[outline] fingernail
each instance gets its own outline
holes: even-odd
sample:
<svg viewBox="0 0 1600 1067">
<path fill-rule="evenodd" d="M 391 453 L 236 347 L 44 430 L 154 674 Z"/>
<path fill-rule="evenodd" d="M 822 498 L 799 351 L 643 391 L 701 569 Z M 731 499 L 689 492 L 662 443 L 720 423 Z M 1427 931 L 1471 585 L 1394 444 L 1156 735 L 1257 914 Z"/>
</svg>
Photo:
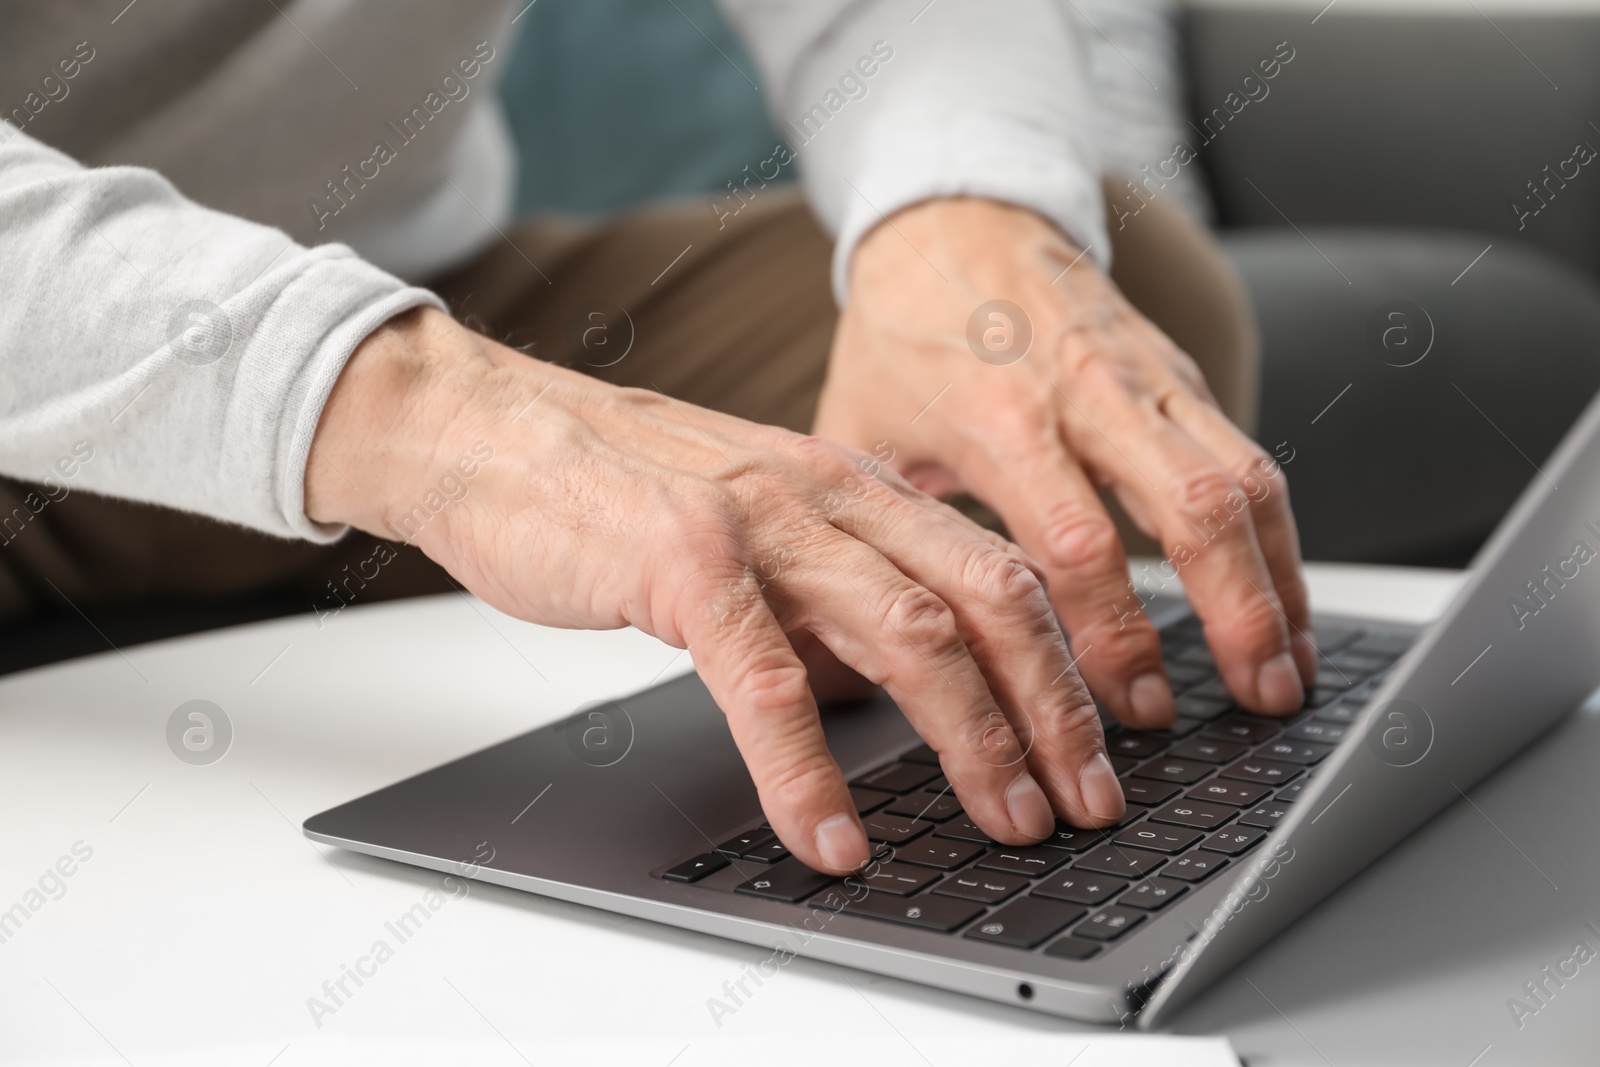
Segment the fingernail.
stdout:
<svg viewBox="0 0 1600 1067">
<path fill-rule="evenodd" d="M 1140 725 L 1146 728 L 1156 728 L 1170 724 L 1175 715 L 1175 705 L 1173 695 L 1166 679 L 1161 673 L 1151 672 L 1139 676 L 1131 683 L 1129 691 L 1129 703 Z"/>
<path fill-rule="evenodd" d="M 847 814 L 840 813 L 826 819 L 818 825 L 815 834 L 816 847 L 824 864 L 836 871 L 855 870 L 868 860 L 868 842 L 856 819 Z"/>
<path fill-rule="evenodd" d="M 1287 652 L 1282 652 L 1266 662 L 1260 669 L 1258 675 L 1258 694 L 1264 710 L 1288 711 L 1300 707 L 1305 695 L 1298 669 L 1292 656 Z"/>
<path fill-rule="evenodd" d="M 1053 831 L 1055 822 L 1054 815 L 1047 797 L 1035 779 L 1029 773 L 1022 773 L 1009 787 L 1006 796 L 1008 812 L 1014 828 L 1025 836 L 1042 839 Z"/>
<path fill-rule="evenodd" d="M 1121 786 L 1105 753 L 1097 753 L 1084 766 L 1080 773 L 1079 784 L 1080 795 L 1086 811 L 1097 820 L 1113 819 L 1122 815 L 1125 809 L 1125 797 Z"/>
</svg>

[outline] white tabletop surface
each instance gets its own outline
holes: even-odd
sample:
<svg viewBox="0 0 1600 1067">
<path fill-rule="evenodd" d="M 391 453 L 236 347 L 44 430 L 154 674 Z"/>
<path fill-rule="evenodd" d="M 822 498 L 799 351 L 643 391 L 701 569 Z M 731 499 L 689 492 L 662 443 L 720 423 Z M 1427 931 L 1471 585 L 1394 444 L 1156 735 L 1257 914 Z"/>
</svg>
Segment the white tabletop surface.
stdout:
<svg viewBox="0 0 1600 1067">
<path fill-rule="evenodd" d="M 624 694 L 688 669 L 688 657 L 636 632 L 570 633 L 523 624 L 457 595 L 282 620 L 108 652 L 0 679 L 0 1064 L 103 1064 L 528 1063 L 815 1062 L 818 1056 L 881 1064 L 999 1062 L 998 1052 L 1026 1064 L 1205 1063 L 1205 1051 L 1132 1044 L 1107 1031 L 812 961 L 796 960 L 718 1027 L 705 1003 L 763 953 L 746 946 L 476 883 L 464 894 L 440 875 L 311 844 L 298 830 L 307 815 L 558 717 L 586 701 Z M 1250 1064 L 1595 1062 L 1600 963 L 1585 967 L 1518 1029 L 1505 1002 L 1582 938 L 1600 947 L 1581 919 L 1600 921 L 1600 867 L 1591 819 L 1544 819 L 1545 813 L 1594 798 L 1600 720 L 1585 712 L 1476 791 L 1425 830 L 1283 935 L 1174 1021 L 1174 1033 L 1224 1035 Z M 1421 621 L 1443 610 L 1459 579 L 1455 573 L 1320 565 L 1309 570 L 1317 608 Z M 385 924 L 433 892 L 445 898 L 427 922 L 331 1013 L 314 1020 L 307 1001 L 387 934 Z M 167 721 L 179 704 L 201 698 L 223 709 L 235 734 L 224 758 L 203 767 L 181 762 L 167 746 Z"/>
</svg>

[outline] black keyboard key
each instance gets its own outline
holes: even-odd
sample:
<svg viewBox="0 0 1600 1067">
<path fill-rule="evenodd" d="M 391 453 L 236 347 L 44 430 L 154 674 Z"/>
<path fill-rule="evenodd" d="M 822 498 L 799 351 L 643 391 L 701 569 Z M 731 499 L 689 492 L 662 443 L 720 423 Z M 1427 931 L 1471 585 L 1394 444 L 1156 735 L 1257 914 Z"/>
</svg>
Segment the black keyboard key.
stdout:
<svg viewBox="0 0 1600 1067">
<path fill-rule="evenodd" d="M 921 792 L 898 798 L 884 809 L 884 813 L 935 822 L 943 822 L 963 813 L 962 805 L 952 792 L 941 793 Z"/>
<path fill-rule="evenodd" d="M 1241 816 L 1239 825 L 1269 829 L 1278 825 L 1291 809 L 1291 805 L 1283 802 L 1274 800 L 1258 806 Z"/>
<path fill-rule="evenodd" d="M 909 793 L 922 787 L 939 775 L 939 769 L 922 764 L 895 762 L 862 775 L 853 781 L 852 785 L 899 794 Z"/>
<path fill-rule="evenodd" d="M 1175 691 L 1191 688 L 1208 680 L 1216 674 L 1209 664 L 1190 663 L 1175 661 L 1165 663 L 1165 668 L 1170 684 Z"/>
<path fill-rule="evenodd" d="M 1100 832 L 1105 833 L 1129 825 L 1144 816 L 1149 809 L 1143 806 L 1129 803 L 1125 805 L 1124 815 L 1112 826 L 1105 828 Z"/>
<path fill-rule="evenodd" d="M 1180 740 L 1201 729 L 1206 723 L 1197 719 L 1180 717 L 1175 719 L 1170 726 L 1158 731 L 1149 731 L 1148 736 L 1163 738 L 1174 742 Z"/>
<path fill-rule="evenodd" d="M 1131 776 L 1122 780 L 1122 785 L 1126 800 L 1130 803 L 1135 803 L 1151 806 L 1159 804 L 1179 792 L 1179 787 L 1170 783 Z"/>
<path fill-rule="evenodd" d="M 758 828 L 742 834 L 738 834 L 715 846 L 714 851 L 733 858 L 738 858 L 776 837 L 771 830 Z"/>
<path fill-rule="evenodd" d="M 1342 701 L 1316 710 L 1314 717 L 1315 721 L 1333 724 L 1346 724 L 1353 723 L 1362 709 L 1363 704 L 1354 704 L 1347 701 Z"/>
<path fill-rule="evenodd" d="M 1035 897 L 1024 897 L 1005 905 L 966 932 L 966 936 L 972 939 L 1022 948 L 1032 948 L 1083 916 L 1086 908 Z"/>
<path fill-rule="evenodd" d="M 1292 764 L 1257 758 L 1252 756 L 1237 761 L 1219 771 L 1219 777 L 1274 786 L 1285 784 L 1301 773 L 1302 768 Z"/>
<path fill-rule="evenodd" d="M 1317 625 L 1314 631 L 1314 642 L 1319 652 L 1325 654 L 1344 647 L 1364 633 L 1359 628 L 1329 624 Z"/>
<path fill-rule="evenodd" d="M 1150 822 L 1146 822 L 1122 832 L 1115 838 L 1115 843 L 1136 848 L 1150 849 L 1169 854 L 1184 851 L 1203 835 L 1200 831 Z"/>
<path fill-rule="evenodd" d="M 1224 681 L 1219 676 L 1191 689 L 1184 695 L 1214 700 L 1220 700 L 1232 703 L 1232 696 Z"/>
<path fill-rule="evenodd" d="M 934 824 L 901 816 L 880 812 L 865 816 L 862 821 L 869 840 L 897 845 L 908 841 L 932 828 Z"/>
<path fill-rule="evenodd" d="M 1257 744 L 1275 737 L 1281 729 L 1280 723 L 1259 717 L 1236 714 L 1213 723 L 1202 731 L 1202 736 L 1247 744 Z"/>
<path fill-rule="evenodd" d="M 1144 921 L 1146 917 L 1141 911 L 1122 907 L 1112 906 L 1095 912 L 1091 915 L 1073 931 L 1074 936 L 1104 941 L 1114 940 Z"/>
<path fill-rule="evenodd" d="M 825 901 L 811 901 L 812 905 L 848 914 L 894 922 L 948 933 L 968 923 L 984 911 L 983 905 L 954 897 L 925 895 L 910 899 L 885 893 L 870 892 L 857 899 L 844 898 L 842 894 L 833 894 Z M 838 901 L 845 901 L 842 908 L 837 906 Z"/>
<path fill-rule="evenodd" d="M 1218 828 L 1239 813 L 1235 808 L 1204 801 L 1184 799 L 1170 803 L 1151 813 L 1150 819 L 1155 822 L 1168 823 L 1205 830 Z"/>
<path fill-rule="evenodd" d="M 1229 860 L 1216 854 L 1197 850 L 1175 859 L 1161 872 L 1163 877 L 1178 879 L 1192 883 L 1200 882 L 1218 870 L 1228 865 Z"/>
<path fill-rule="evenodd" d="M 850 787 L 849 792 L 858 814 L 863 815 L 880 808 L 890 801 L 895 800 L 895 795 L 881 791 L 854 787 Z"/>
<path fill-rule="evenodd" d="M 934 893 L 956 897 L 985 904 L 996 904 L 1008 898 L 1031 883 L 1023 876 L 974 869 L 951 875 L 933 889 Z"/>
<path fill-rule="evenodd" d="M 1179 718 L 1193 719 L 1208 722 L 1220 717 L 1234 706 L 1231 698 L 1221 697 L 1209 697 L 1190 692 L 1174 698 Z"/>
<path fill-rule="evenodd" d="M 1119 905 L 1149 911 L 1158 910 L 1187 891 L 1189 886 L 1184 882 L 1162 877 L 1158 877 L 1139 882 L 1120 898 Z"/>
<path fill-rule="evenodd" d="M 934 837 L 938 837 L 976 842 L 982 844 L 994 844 L 993 840 L 972 822 L 969 817 L 959 816 L 935 827 Z"/>
<path fill-rule="evenodd" d="M 1068 861 L 1069 855 L 1065 850 L 1038 846 L 998 846 L 978 861 L 977 867 L 988 870 L 996 870 L 1035 877 L 1047 874 Z"/>
<path fill-rule="evenodd" d="M 1076 861 L 1073 869 L 1077 871 L 1089 871 L 1127 878 L 1137 878 L 1142 877 L 1162 866 L 1166 861 L 1166 857 L 1154 852 L 1112 845 L 1108 847 L 1094 850 Z"/>
<path fill-rule="evenodd" d="M 1135 758 L 1113 755 L 1108 758 L 1115 774 L 1119 777 L 1126 774 L 1137 766 L 1139 761 Z"/>
<path fill-rule="evenodd" d="M 1189 790 L 1185 797 L 1192 799 L 1201 800 L 1241 807 L 1251 806 L 1257 803 L 1272 791 L 1270 786 L 1219 778 L 1203 783 Z"/>
<path fill-rule="evenodd" d="M 1033 890 L 1032 895 L 1041 896 L 1073 903 L 1092 906 L 1103 903 L 1127 887 L 1128 882 L 1119 878 L 1073 868 L 1056 874 Z"/>
<path fill-rule="evenodd" d="M 1094 956 L 1100 951 L 1102 946 L 1093 942 L 1081 940 L 1071 936 L 1057 939 L 1044 949 L 1044 955 L 1059 958 L 1077 961 L 1085 960 Z"/>
<path fill-rule="evenodd" d="M 923 764 L 936 767 L 940 765 L 938 755 L 927 744 L 921 744 L 898 757 L 901 762 Z"/>
<path fill-rule="evenodd" d="M 1352 650 L 1332 653 L 1326 657 L 1326 662 L 1349 674 L 1368 675 L 1384 668 L 1392 662 L 1392 658 L 1386 655 L 1365 653 Z"/>
<path fill-rule="evenodd" d="M 898 861 L 946 870 L 953 870 L 964 865 L 985 850 L 985 845 L 971 842 L 926 837 L 918 841 L 897 847 L 895 857 Z"/>
<path fill-rule="evenodd" d="M 1325 662 L 1319 665 L 1314 683 L 1316 687 L 1334 689 L 1342 692 L 1351 688 L 1364 677 L 1360 671 L 1351 672 Z"/>
<path fill-rule="evenodd" d="M 716 852 L 708 852 L 688 859 L 663 873 L 662 878 L 675 881 L 691 883 L 727 866 L 729 862 L 727 858 Z"/>
<path fill-rule="evenodd" d="M 1330 745 L 1337 745 L 1347 733 L 1346 725 L 1328 721 L 1317 721 L 1321 718 L 1320 711 L 1317 718 L 1297 724 L 1286 733 L 1283 740 L 1276 743 L 1283 743 L 1299 741 Z"/>
<path fill-rule="evenodd" d="M 884 892 L 903 896 L 918 892 L 940 878 L 938 871 L 903 863 L 891 861 L 870 864 L 855 876 L 876 892 Z"/>
<path fill-rule="evenodd" d="M 1308 693 L 1304 707 L 1309 708 L 1320 708 L 1343 698 L 1346 694 L 1346 689 L 1317 685 Z"/>
<path fill-rule="evenodd" d="M 1055 829 L 1050 836 L 1042 841 L 1041 845 L 1073 851 L 1080 851 L 1102 841 L 1105 835 L 1104 830 L 1090 830 L 1072 827 L 1058 820 Z"/>
<path fill-rule="evenodd" d="M 1203 778 L 1214 770 L 1213 766 L 1205 763 L 1167 758 L 1159 758 L 1146 762 L 1135 769 L 1138 777 L 1183 784 L 1191 784 Z"/>
<path fill-rule="evenodd" d="M 1260 746 L 1252 755 L 1266 759 L 1308 766 L 1319 762 L 1334 750 L 1333 745 L 1307 741 L 1298 741 L 1283 739 Z"/>
<path fill-rule="evenodd" d="M 737 887 L 736 891 L 745 894 L 790 902 L 795 902 L 810 897 L 838 880 L 835 876 L 818 873 L 792 857 L 765 868 Z"/>
<path fill-rule="evenodd" d="M 1242 826 L 1216 832 L 1206 839 L 1201 848 L 1210 851 L 1219 852 L 1228 855 L 1238 855 L 1252 847 L 1265 837 L 1265 830 L 1251 829 Z"/>
<path fill-rule="evenodd" d="M 1247 746 L 1205 737 L 1200 737 L 1183 741 L 1168 752 L 1168 756 L 1175 759 L 1221 764 L 1229 762 L 1248 752 Z"/>
<path fill-rule="evenodd" d="M 741 855 L 742 859 L 758 863 L 767 864 L 774 863 L 790 856 L 789 850 L 774 836 L 753 847 Z"/>
<path fill-rule="evenodd" d="M 1397 658 L 1410 648 L 1415 638 L 1409 635 L 1385 634 L 1371 633 L 1363 636 L 1349 647 L 1349 651 L 1379 655 Z"/>
<path fill-rule="evenodd" d="M 1144 759 L 1163 751 L 1171 741 L 1165 738 L 1152 736 L 1142 732 L 1123 731 L 1107 739 L 1107 748 L 1110 755 Z"/>
<path fill-rule="evenodd" d="M 1278 790 L 1274 795 L 1275 799 L 1288 803 L 1298 800 L 1303 791 L 1310 785 L 1309 781 L 1303 779 Z"/>
</svg>

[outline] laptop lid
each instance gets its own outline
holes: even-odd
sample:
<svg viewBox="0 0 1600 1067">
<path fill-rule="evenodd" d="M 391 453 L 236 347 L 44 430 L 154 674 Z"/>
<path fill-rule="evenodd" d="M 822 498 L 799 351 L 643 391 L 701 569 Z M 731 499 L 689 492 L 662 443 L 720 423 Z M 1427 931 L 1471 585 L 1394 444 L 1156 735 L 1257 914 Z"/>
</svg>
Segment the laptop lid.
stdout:
<svg viewBox="0 0 1600 1067">
<path fill-rule="evenodd" d="M 1176 948 L 1164 973 L 1143 976 L 1154 987 L 1137 1021 L 1147 1029 L 1199 992 L 1569 714 L 1600 685 L 1600 401 L 1595 398 L 1546 464 L 1539 466 L 1525 491 L 1476 558 L 1461 589 L 1441 619 L 1427 628 L 1380 689 L 1284 821 L 1242 867 L 1228 895 L 1187 944 Z"/>
</svg>

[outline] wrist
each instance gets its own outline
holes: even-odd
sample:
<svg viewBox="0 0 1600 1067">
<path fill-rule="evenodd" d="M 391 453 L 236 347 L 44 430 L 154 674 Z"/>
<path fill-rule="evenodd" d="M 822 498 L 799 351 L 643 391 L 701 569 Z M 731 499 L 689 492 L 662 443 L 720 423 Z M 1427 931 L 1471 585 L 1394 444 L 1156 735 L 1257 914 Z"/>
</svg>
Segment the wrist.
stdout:
<svg viewBox="0 0 1600 1067">
<path fill-rule="evenodd" d="M 391 537 L 394 517 L 423 485 L 462 405 L 474 393 L 473 382 L 490 370 L 490 362 L 477 336 L 435 308 L 416 308 L 391 319 L 357 345 L 338 378 L 319 419 L 305 473 L 305 511 L 313 522 L 354 526 L 380 536 Z"/>
</svg>

